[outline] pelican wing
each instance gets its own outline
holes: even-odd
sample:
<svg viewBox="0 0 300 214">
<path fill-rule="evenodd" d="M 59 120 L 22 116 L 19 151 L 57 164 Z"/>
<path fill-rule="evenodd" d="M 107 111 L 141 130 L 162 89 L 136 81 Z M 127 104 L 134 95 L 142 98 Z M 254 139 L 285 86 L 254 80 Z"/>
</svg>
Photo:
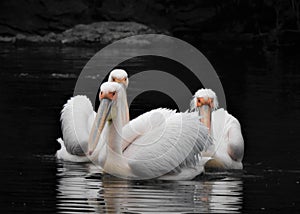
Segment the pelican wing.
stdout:
<svg viewBox="0 0 300 214">
<path fill-rule="evenodd" d="M 233 160 L 236 160 L 241 161 L 243 157 L 244 151 L 244 142 L 243 137 L 241 131 L 241 127 L 239 121 L 233 116 L 223 109 L 220 109 L 215 112 L 214 113 L 212 119 L 213 123 L 213 135 L 215 142 L 215 152 L 219 152 L 217 151 L 220 150 L 219 155 L 222 154 L 226 155 L 228 151 L 228 147 L 230 152 L 228 153 Z"/>
<path fill-rule="evenodd" d="M 125 125 L 122 130 L 122 136 L 123 140 L 122 147 L 122 151 L 123 151 L 137 138 L 141 136 L 155 128 L 162 125 L 166 120 L 168 118 L 176 113 L 176 110 L 172 110 L 164 108 L 158 108 L 145 113 L 134 119 Z"/>
<path fill-rule="evenodd" d="M 67 152 L 73 155 L 84 155 L 87 150 L 88 146 L 89 133 L 93 124 L 94 119 L 96 114 L 93 110 L 93 107 L 90 100 L 85 96 L 78 95 L 68 100 L 63 109 L 61 113 L 62 132 L 63 136 L 64 144 L 66 148 Z"/>
<path fill-rule="evenodd" d="M 212 141 L 208 133 L 208 129 L 199 122 L 199 116 L 195 113 L 177 113 L 167 118 L 165 122 L 153 129 L 144 133 L 133 141 L 124 152 L 124 156 L 128 159 L 128 163 L 133 173 L 138 176 L 143 177 L 157 177 L 184 166 L 192 166 L 199 163 L 199 154 L 210 145 Z"/>
</svg>

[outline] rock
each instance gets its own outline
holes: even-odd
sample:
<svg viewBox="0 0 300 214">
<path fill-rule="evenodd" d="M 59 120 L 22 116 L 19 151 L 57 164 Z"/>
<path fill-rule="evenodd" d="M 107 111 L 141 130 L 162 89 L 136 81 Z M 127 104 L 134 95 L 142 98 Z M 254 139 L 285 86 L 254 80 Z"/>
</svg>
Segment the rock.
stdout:
<svg viewBox="0 0 300 214">
<path fill-rule="evenodd" d="M 149 26 L 170 31 L 179 26 L 187 26 L 191 28 L 196 28 L 198 24 L 211 18 L 211 14 L 214 9 L 213 5 L 207 5 L 204 0 L 191 1 L 185 2 L 165 0 L 167 1 L 157 0 L 138 1 L 134 0 L 98 0 L 100 1 L 90 0 L 27 0 L 0 0 L 0 36 L 15 36 L 19 33 L 26 34 L 34 34 L 43 36 L 51 32 L 60 33 L 79 23 L 84 24 L 105 21 L 122 21 L 142 23 Z"/>
<path fill-rule="evenodd" d="M 81 24 L 77 25 L 72 28 L 65 31 L 61 33 L 49 33 L 44 36 L 34 35 L 30 35 L 18 34 L 14 37 L 0 37 L 0 42 L 18 42 L 41 43 L 57 43 L 68 44 L 91 43 L 108 44 L 114 41 L 130 36 L 144 34 L 151 34 L 149 33 L 158 34 L 156 33 L 171 34 L 166 31 L 155 30 L 145 25 L 133 22 L 97 22 L 87 25 Z"/>
<path fill-rule="evenodd" d="M 112 42 L 129 36 L 141 34 L 157 33 L 161 33 L 161 32 L 148 27 L 142 24 L 137 23 L 133 22 L 96 22 L 98 23 L 93 23 L 89 25 L 77 25 L 73 28 L 65 31 L 61 34 L 61 42 L 65 44 L 68 43 L 80 43 L 78 42 L 92 43 L 97 42 L 95 43 L 107 44 Z M 168 32 L 163 32 L 166 33 Z"/>
<path fill-rule="evenodd" d="M 0 34 L 11 35 L 15 35 L 19 33 L 44 35 L 52 31 L 56 32 L 56 33 L 71 27 L 78 23 L 87 23 L 92 21 L 87 2 L 84 0 L 45 0 L 2 0 L 0 4 Z"/>
<path fill-rule="evenodd" d="M 177 37 L 189 41 L 238 41 L 253 41 L 252 37 L 261 39 L 265 42 L 265 37 L 272 43 L 284 42 L 283 39 L 287 39 L 290 45 L 299 40 L 299 36 L 296 32 L 300 31 L 299 17 L 294 14 L 300 11 L 286 0 L 268 1 L 261 1 L 259 4 L 257 0 L 239 1 L 232 0 L 228 1 L 217 0 L 213 1 L 199 0 L 188 1 L 170 0 L 72 0 L 0 0 L 0 42 L 16 42 L 20 41 L 74 44 L 83 42 L 88 43 L 101 43 L 105 44 L 127 36 L 150 32 L 170 32 Z M 276 15 L 278 8 L 281 12 Z M 262 39 L 261 34 L 267 35 Z M 156 29 L 164 29 L 159 31 Z"/>
<path fill-rule="evenodd" d="M 15 37 L 11 37 L 3 36 L 5 37 L 0 36 L 0 42 L 9 43 L 14 43 L 16 39 Z"/>
</svg>

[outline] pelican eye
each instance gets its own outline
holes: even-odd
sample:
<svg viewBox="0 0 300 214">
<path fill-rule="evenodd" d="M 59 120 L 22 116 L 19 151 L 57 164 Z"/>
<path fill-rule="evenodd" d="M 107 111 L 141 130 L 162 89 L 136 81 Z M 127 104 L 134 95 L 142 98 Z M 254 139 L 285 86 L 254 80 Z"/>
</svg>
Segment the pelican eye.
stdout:
<svg viewBox="0 0 300 214">
<path fill-rule="evenodd" d="M 117 92 L 112 92 L 112 95 L 115 96 L 115 93 Z"/>
<path fill-rule="evenodd" d="M 115 82 L 115 78 L 112 78 L 112 81 Z"/>
</svg>

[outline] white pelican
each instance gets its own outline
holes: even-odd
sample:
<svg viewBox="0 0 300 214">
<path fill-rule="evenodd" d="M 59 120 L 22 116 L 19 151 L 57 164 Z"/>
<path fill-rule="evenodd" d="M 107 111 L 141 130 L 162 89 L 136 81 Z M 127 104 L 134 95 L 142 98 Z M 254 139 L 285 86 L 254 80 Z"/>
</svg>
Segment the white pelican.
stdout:
<svg viewBox="0 0 300 214">
<path fill-rule="evenodd" d="M 90 132 L 93 126 L 93 123 L 96 117 L 96 113 L 93 109 L 91 101 L 85 96 L 78 95 L 69 99 L 66 104 L 65 104 L 61 113 L 61 117 L 63 140 L 60 138 L 56 140 L 61 144 L 61 148 L 56 153 L 57 158 L 65 161 L 76 162 L 89 162 L 91 158 L 92 160 L 97 159 L 97 152 L 94 152 L 93 156 L 88 158 L 86 155 L 89 137 Z M 148 115 L 148 119 L 144 118 L 143 125 L 135 123 L 135 126 L 129 126 L 125 127 L 127 135 L 123 137 L 127 140 L 124 141 L 122 146 L 123 150 L 129 145 L 131 139 L 134 139 L 150 128 L 149 119 L 150 115 Z M 109 76 L 108 81 L 113 82 L 118 82 L 124 91 L 128 87 L 129 81 L 126 71 L 122 69 L 114 69 Z M 126 93 L 124 94 L 122 102 L 125 103 L 125 107 L 122 113 L 122 124 L 123 126 L 129 122 L 129 112 Z M 170 116 L 170 111 L 164 109 L 156 110 L 166 117 Z"/>
<path fill-rule="evenodd" d="M 214 144 L 210 146 L 210 147 L 206 153 L 203 153 L 204 156 L 208 156 L 213 158 L 207 162 L 206 167 L 210 168 L 225 169 L 242 169 L 243 167 L 242 161 L 244 153 L 244 142 L 241 130 L 240 124 L 237 119 L 230 114 L 222 108 L 218 109 L 218 100 L 216 94 L 210 89 L 199 89 L 195 94 L 191 102 L 191 111 L 197 111 L 203 117 L 199 120 L 210 129 L 211 135 L 214 141 Z"/>
<path fill-rule="evenodd" d="M 88 144 L 89 135 L 94 121 L 96 116 L 96 112 L 94 112 L 92 104 L 90 100 L 86 96 L 78 95 L 70 98 L 64 106 L 61 114 L 62 132 L 63 136 L 63 140 L 60 138 L 56 140 L 61 144 L 61 148 L 56 153 L 56 157 L 63 160 L 67 161 L 76 162 L 89 162 L 90 160 L 86 155 Z M 129 82 L 127 73 L 121 69 L 114 69 L 109 76 L 108 81 L 120 83 L 123 87 L 125 91 Z M 126 109 L 124 109 L 124 114 L 122 122 L 124 126 L 129 120 L 129 113 L 128 106 L 126 104 Z M 127 104 L 127 100 L 127 96 L 124 96 L 124 101 Z"/>
<path fill-rule="evenodd" d="M 110 74 L 108 80 L 108 82 L 116 82 L 121 84 L 124 88 L 126 90 L 128 86 L 129 82 L 128 75 L 126 71 L 122 69 L 114 69 Z M 124 125 L 129 122 L 130 119 L 129 114 L 129 109 L 127 99 L 127 95 L 125 92 L 125 96 L 122 98 L 124 99 L 123 102 L 127 104 L 126 105 L 124 109 L 125 113 L 121 115 L 123 115 L 123 122 L 122 122 Z"/>
<path fill-rule="evenodd" d="M 100 104 L 94 126 L 90 136 L 89 147 L 89 154 L 92 154 L 96 148 L 100 148 L 99 161 L 100 166 L 108 173 L 126 178 L 141 179 L 147 179 L 157 177 L 161 179 L 174 180 L 189 180 L 202 173 L 204 164 L 209 158 L 200 158 L 199 153 L 212 143 L 207 128 L 199 122 L 199 116 L 195 113 L 175 113 L 175 111 L 158 109 L 146 113 L 131 121 L 122 129 L 122 115 L 126 106 L 123 98 L 126 92 L 121 85 L 113 82 L 102 83 L 100 94 Z M 128 141 L 126 150 L 122 153 L 122 145 L 124 141 Z M 138 130 L 141 134 L 132 136 L 131 130 Z M 142 123 L 148 121 L 149 117 L 151 121 L 146 125 Z M 160 112 L 168 112 L 167 117 Z M 125 129 L 129 126 L 129 131 Z M 150 123 L 151 127 L 147 128 Z M 162 120 L 163 116 L 166 120 Z"/>
</svg>

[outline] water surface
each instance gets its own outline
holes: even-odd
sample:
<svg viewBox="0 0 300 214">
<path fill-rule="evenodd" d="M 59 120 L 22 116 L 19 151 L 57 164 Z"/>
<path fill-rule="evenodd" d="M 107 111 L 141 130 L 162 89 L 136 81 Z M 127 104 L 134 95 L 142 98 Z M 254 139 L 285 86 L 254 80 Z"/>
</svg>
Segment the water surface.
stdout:
<svg viewBox="0 0 300 214">
<path fill-rule="evenodd" d="M 299 211 L 300 167 L 298 136 L 300 101 L 299 91 L 295 89 L 299 82 L 299 53 L 287 51 L 263 52 L 259 49 L 250 47 L 229 48 L 203 47 L 203 51 L 215 68 L 222 82 L 226 94 L 228 111 L 238 118 L 242 125 L 246 148 L 244 163 L 245 169 L 241 172 L 209 173 L 192 181 L 171 182 L 154 180 L 144 181 L 127 181 L 103 174 L 91 164 L 78 164 L 56 161 L 54 155 L 59 146 L 55 140 L 61 136 L 59 118 L 59 113 L 67 99 L 72 95 L 76 80 L 81 70 L 90 58 L 97 52 L 99 48 L 81 47 L 31 47 L 0 46 L 0 97 L 1 101 L 0 130 L 2 136 L 1 175 L 1 207 L 4 213 L 13 212 L 57 212 L 61 213 L 116 212 L 140 213 L 145 212 L 174 212 L 178 213 L 203 212 L 214 213 L 221 212 L 266 212 Z M 139 96 L 131 107 L 130 114 L 134 117 L 147 110 L 161 106 L 176 108 L 174 101 L 162 94 L 153 92 L 147 94 L 147 100 Z M 123 63 L 122 67 L 133 73 L 151 66 L 151 59 L 139 58 Z M 171 62 L 166 62 L 160 59 L 156 59 L 155 65 L 169 71 L 179 69 Z"/>
</svg>

